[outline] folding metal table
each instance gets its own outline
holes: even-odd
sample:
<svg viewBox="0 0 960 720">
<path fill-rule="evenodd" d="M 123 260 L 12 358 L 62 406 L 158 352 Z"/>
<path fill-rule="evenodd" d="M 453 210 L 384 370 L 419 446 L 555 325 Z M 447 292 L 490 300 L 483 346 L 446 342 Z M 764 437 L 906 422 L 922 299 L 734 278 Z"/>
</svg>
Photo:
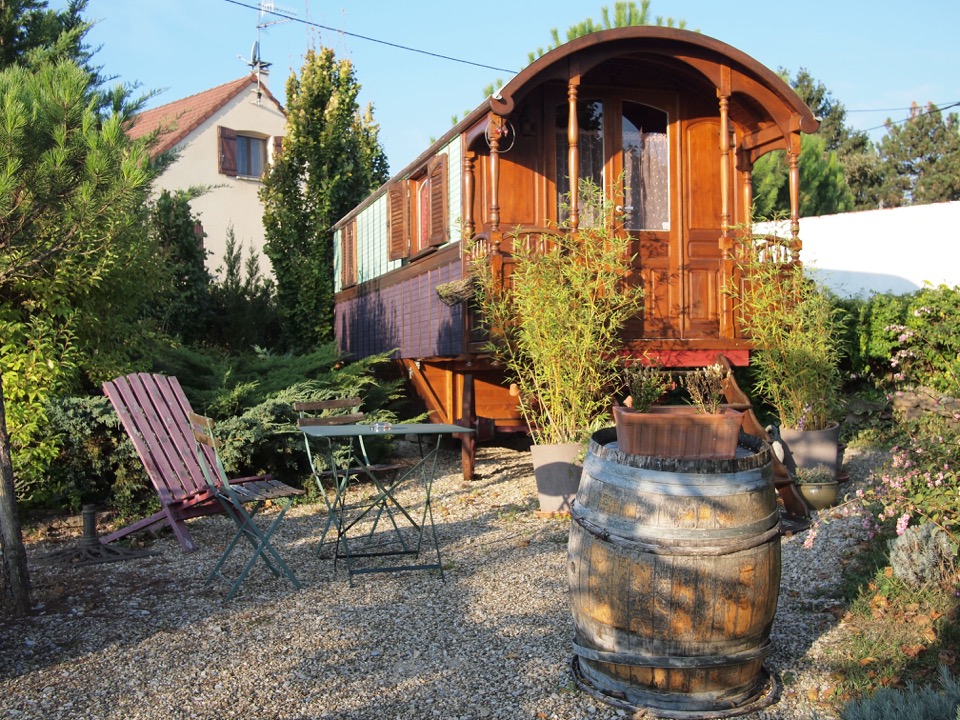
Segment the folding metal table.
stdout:
<svg viewBox="0 0 960 720">
<path fill-rule="evenodd" d="M 432 510 L 432 485 L 435 479 L 440 444 L 443 436 L 474 432 L 469 428 L 447 424 L 398 424 L 372 423 L 348 425 L 311 425 L 300 427 L 305 435 L 326 440 L 328 466 L 335 483 L 335 498 L 330 505 L 334 514 L 333 525 L 337 534 L 335 557 L 346 560 L 351 586 L 354 574 L 416 570 L 437 570 L 443 579 L 443 568 Z M 363 472 L 364 467 L 370 465 L 363 444 L 364 437 L 407 436 L 416 436 L 420 453 L 416 463 L 399 471 L 392 479 L 383 479 L 374 472 Z M 402 564 L 362 564 L 365 559 L 392 557 L 408 557 L 419 558 L 424 534 L 427 529 L 437 560 Z M 422 490 L 423 506 L 418 518 L 413 513 L 412 502 L 403 503 L 397 496 L 398 491 L 418 480 Z M 358 483 L 360 479 L 369 480 L 374 492 L 360 503 L 347 503 L 347 496 L 352 484 Z M 372 517 L 372 527 L 363 534 L 354 531 L 359 522 Z M 382 521 L 388 526 L 378 537 L 376 532 Z M 347 447 L 347 453 L 337 452 L 338 447 Z"/>
</svg>

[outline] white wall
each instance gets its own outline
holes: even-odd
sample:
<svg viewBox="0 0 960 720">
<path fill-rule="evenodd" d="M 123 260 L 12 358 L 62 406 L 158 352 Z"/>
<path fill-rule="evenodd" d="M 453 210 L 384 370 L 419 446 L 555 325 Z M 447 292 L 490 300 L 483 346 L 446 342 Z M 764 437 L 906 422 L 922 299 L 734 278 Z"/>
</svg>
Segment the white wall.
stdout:
<svg viewBox="0 0 960 720">
<path fill-rule="evenodd" d="M 251 246 L 259 253 L 262 272 L 266 277 L 272 274 L 270 262 L 263 253 L 265 237 L 262 221 L 263 210 L 258 194 L 262 185 L 258 180 L 227 176 L 218 173 L 219 148 L 217 126 L 223 125 L 242 133 L 261 136 L 281 136 L 285 134 L 285 117 L 274 102 L 264 97 L 259 106 L 256 101 L 256 86 L 252 83 L 248 91 L 241 93 L 192 132 L 178 147 L 180 153 L 179 160 L 166 170 L 156 184 L 156 189 L 178 190 L 196 186 L 209 186 L 211 190 L 191 203 L 192 210 L 199 216 L 206 234 L 205 248 L 213 253 L 207 259 L 208 270 L 215 271 L 222 267 L 228 227 L 232 224 L 238 245 L 242 245 L 244 262 Z M 268 154 L 272 160 L 272 141 L 268 141 Z"/>
<path fill-rule="evenodd" d="M 936 285 L 960 286 L 960 201 L 953 202 L 801 218 L 799 236 L 803 243 L 801 258 L 832 289 L 842 296 L 867 295 L 874 292 L 908 293 L 923 287 L 925 283 Z"/>
</svg>

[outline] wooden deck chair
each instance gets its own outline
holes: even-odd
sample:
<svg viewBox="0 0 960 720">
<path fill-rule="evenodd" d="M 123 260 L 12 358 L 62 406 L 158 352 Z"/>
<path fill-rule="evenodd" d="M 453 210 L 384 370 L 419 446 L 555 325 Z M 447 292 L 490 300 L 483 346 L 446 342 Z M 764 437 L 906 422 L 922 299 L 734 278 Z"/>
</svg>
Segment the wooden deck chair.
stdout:
<svg viewBox="0 0 960 720">
<path fill-rule="evenodd" d="M 350 438 L 348 442 L 351 461 L 347 467 L 334 470 L 321 464 L 320 459 L 312 447 L 309 436 L 304 435 L 307 458 L 320 494 L 328 510 L 326 523 L 322 532 L 320 543 L 321 549 L 336 518 L 343 519 L 342 504 L 347 479 L 352 476 L 365 475 L 375 481 L 374 475 L 393 472 L 404 468 L 402 464 L 372 464 L 362 437 Z M 312 426 L 357 424 L 365 421 L 365 414 L 360 411 L 361 400 L 358 396 L 336 399 L 294 403 L 294 410 L 299 414 L 298 427 Z M 328 478 L 333 482 L 334 490 L 332 500 L 324 486 L 324 478 Z M 329 458 L 332 448 L 328 446 L 326 465 L 330 464 Z M 338 538 L 343 528 L 337 527 Z"/>
<path fill-rule="evenodd" d="M 192 410 L 177 378 L 156 374 L 136 373 L 103 383 L 103 391 L 113 405 L 142 462 L 150 481 L 159 495 L 161 509 L 152 515 L 100 538 L 102 543 L 109 543 L 146 529 L 155 530 L 167 525 L 171 527 L 185 553 L 198 549 L 184 521 L 190 518 L 221 513 L 222 508 L 205 481 L 197 460 L 195 441 L 187 417 Z M 233 484 L 270 479 L 270 475 L 232 479 Z M 207 459 L 211 464 L 215 460 L 212 450 L 207 450 Z"/>
<path fill-rule="evenodd" d="M 195 440 L 197 457 L 204 479 L 213 495 L 236 525 L 236 532 L 206 580 L 209 584 L 216 576 L 232 583 L 225 599 L 229 601 L 246 578 L 258 559 L 262 560 L 274 575 L 285 575 L 298 590 L 301 586 L 295 575 L 271 543 L 271 538 L 289 508 L 293 497 L 305 494 L 303 490 L 288 486 L 271 478 L 234 484 L 226 476 L 219 454 L 218 443 L 213 434 L 213 420 L 189 411 L 188 417 Z M 251 544 L 252 553 L 236 577 L 230 578 L 223 574 L 224 565 L 243 538 Z M 265 530 L 253 520 L 268 501 L 280 505 L 280 511 Z M 208 450 L 213 452 L 213 463 L 209 461 L 210 454 Z"/>
</svg>

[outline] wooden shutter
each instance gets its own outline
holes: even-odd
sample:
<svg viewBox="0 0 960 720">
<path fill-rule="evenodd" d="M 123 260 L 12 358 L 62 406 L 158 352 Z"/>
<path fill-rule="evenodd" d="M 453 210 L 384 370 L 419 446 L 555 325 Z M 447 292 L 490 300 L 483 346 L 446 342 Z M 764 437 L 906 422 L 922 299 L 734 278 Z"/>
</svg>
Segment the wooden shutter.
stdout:
<svg viewBox="0 0 960 720">
<path fill-rule="evenodd" d="M 273 139 L 272 162 L 275 162 L 279 155 L 282 150 L 284 136 L 274 136 Z"/>
<path fill-rule="evenodd" d="M 218 169 L 219 173 L 231 176 L 237 176 L 237 143 L 236 132 L 229 128 L 222 126 L 218 126 Z"/>
<path fill-rule="evenodd" d="M 357 252 L 355 231 L 356 227 L 355 221 L 352 221 L 341 228 L 340 234 L 341 250 L 341 287 L 346 288 L 357 284 Z"/>
<path fill-rule="evenodd" d="M 409 242 L 408 221 L 409 213 L 406 184 L 403 180 L 392 184 L 388 191 L 388 259 L 392 261 L 403 259 L 409 256 Z"/>
<path fill-rule="evenodd" d="M 428 168 L 428 176 L 430 200 L 430 232 L 426 244 L 433 246 L 444 244 L 448 241 L 447 220 L 448 211 L 447 198 L 447 188 L 446 155 L 441 155 L 432 160 Z"/>
</svg>

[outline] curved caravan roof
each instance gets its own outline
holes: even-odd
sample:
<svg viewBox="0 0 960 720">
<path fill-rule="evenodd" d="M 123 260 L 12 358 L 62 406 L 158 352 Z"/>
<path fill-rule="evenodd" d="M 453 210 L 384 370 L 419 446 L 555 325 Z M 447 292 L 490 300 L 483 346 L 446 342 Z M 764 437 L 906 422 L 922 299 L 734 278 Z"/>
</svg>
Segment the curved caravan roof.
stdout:
<svg viewBox="0 0 960 720">
<path fill-rule="evenodd" d="M 599 31 L 577 38 L 545 54 L 516 75 L 493 96 L 479 106 L 391 179 L 396 180 L 412 173 L 457 135 L 467 134 L 468 144 L 482 137 L 488 115 L 509 116 L 530 92 L 547 83 L 606 84 L 634 84 L 651 82 L 663 85 L 683 85 L 702 92 L 712 92 L 729 99 L 729 117 L 740 129 L 739 151 L 750 166 L 761 156 L 773 150 L 790 148 L 799 153 L 799 133 L 813 133 L 819 128 L 819 121 L 791 87 L 774 72 L 745 53 L 716 39 L 696 32 L 656 26 L 636 26 Z M 384 191 L 382 187 L 351 213 L 348 218 Z"/>
<path fill-rule="evenodd" d="M 656 26 L 637 26 L 602 31 L 582 36 L 545 54 L 510 80 L 489 102 L 489 107 L 496 115 L 507 116 L 531 90 L 550 80 L 593 82 L 607 81 L 614 62 L 619 66 L 617 81 L 624 82 L 624 67 L 634 67 L 638 73 L 654 73 L 672 81 L 699 84 L 707 82 L 713 85 L 719 96 L 729 96 L 731 119 L 745 131 L 743 147 L 750 155 L 751 160 L 771 150 L 786 147 L 786 138 L 792 133 L 813 133 L 819 128 L 819 122 L 798 95 L 775 73 L 748 55 L 718 40 L 696 32 Z"/>
</svg>

